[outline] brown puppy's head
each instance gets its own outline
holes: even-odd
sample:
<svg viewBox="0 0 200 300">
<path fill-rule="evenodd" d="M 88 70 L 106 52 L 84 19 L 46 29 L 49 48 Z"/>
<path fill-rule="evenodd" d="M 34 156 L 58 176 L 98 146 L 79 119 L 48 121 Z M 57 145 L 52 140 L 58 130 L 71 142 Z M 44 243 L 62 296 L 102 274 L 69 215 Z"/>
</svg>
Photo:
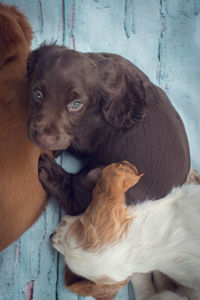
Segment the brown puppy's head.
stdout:
<svg viewBox="0 0 200 300">
<path fill-rule="evenodd" d="M 27 57 L 29 52 L 32 38 L 32 30 L 28 22 L 26 17 L 14 6 L 10 6 L 4 5 L 0 3 L 0 54 L 1 52 L 0 59 L 0 68 L 6 63 L 12 60 L 17 60 L 21 63 L 23 62 L 25 67 Z"/>
<path fill-rule="evenodd" d="M 73 273 L 72 273 L 70 269 L 66 266 L 65 275 L 65 283 L 67 288 L 74 293 L 78 294 L 84 297 L 91 296 L 98 300 L 111 300 L 115 298 L 117 294 L 121 287 L 123 287 L 128 281 L 128 279 L 122 282 L 116 284 L 110 285 L 112 284 L 106 284 L 96 283 L 84 278 L 80 277 Z"/>
<path fill-rule="evenodd" d="M 28 133 L 31 140 L 42 148 L 52 150 L 59 150 L 66 149 L 72 142 L 82 152 L 94 152 L 95 147 L 99 147 L 98 139 L 102 134 L 98 133 L 106 128 L 124 129 L 128 129 L 140 121 L 143 115 L 146 104 L 145 99 L 145 93 L 143 83 L 143 76 L 139 70 L 134 67 L 131 63 L 119 56 L 110 54 L 102 54 L 83 53 L 68 49 L 66 47 L 53 44 L 51 45 L 43 45 L 30 54 L 27 65 L 28 77 L 31 83 L 30 106 L 30 112 L 28 126 Z"/>
<path fill-rule="evenodd" d="M 44 45 L 30 54 L 27 65 L 28 75 L 31 84 L 30 107 L 30 114 L 28 124 L 28 133 L 31 140 L 42 148 L 53 150 L 58 150 L 67 148 L 70 144 L 74 137 L 77 126 L 87 111 L 93 114 L 93 99 L 92 99 L 97 82 L 97 70 L 95 64 L 86 56 L 73 50 L 66 49 L 66 47 L 53 45 Z"/>
</svg>

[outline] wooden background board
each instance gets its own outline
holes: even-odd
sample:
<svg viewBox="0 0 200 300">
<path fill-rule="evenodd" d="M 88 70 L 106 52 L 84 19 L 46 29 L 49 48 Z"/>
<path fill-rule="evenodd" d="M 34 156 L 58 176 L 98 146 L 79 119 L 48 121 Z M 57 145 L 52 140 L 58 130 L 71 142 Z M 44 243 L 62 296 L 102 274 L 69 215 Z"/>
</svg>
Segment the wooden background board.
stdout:
<svg viewBox="0 0 200 300">
<path fill-rule="evenodd" d="M 49 42 L 56 40 L 59 44 L 63 44 L 81 51 L 104 51 L 120 54 L 129 59 L 145 72 L 153 82 L 164 89 L 182 117 L 188 134 L 192 159 L 192 166 L 200 171 L 200 161 L 199 157 L 200 141 L 200 16 L 200 0 L 3 0 L 2 3 L 17 5 L 28 17 L 34 31 L 33 49 L 45 40 Z M 71 293 L 65 289 L 63 279 L 64 266 L 63 259 L 51 246 L 49 242 L 49 235 L 53 232 L 61 217 L 62 212 L 52 198 L 47 207 L 39 219 L 22 237 L 0 253 L 0 300 L 77 300 L 78 296 Z M 65 153 L 60 160 L 61 165 L 68 170 L 75 172 L 79 170 L 81 164 Z M 117 298 L 119 300 L 135 299 L 130 284 L 121 290 Z"/>
</svg>

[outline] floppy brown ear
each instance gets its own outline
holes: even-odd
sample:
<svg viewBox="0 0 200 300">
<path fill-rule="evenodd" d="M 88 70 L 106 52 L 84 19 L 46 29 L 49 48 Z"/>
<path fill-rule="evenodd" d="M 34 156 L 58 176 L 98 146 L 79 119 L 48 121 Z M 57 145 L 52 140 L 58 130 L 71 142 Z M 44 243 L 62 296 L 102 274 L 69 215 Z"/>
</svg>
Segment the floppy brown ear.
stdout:
<svg viewBox="0 0 200 300">
<path fill-rule="evenodd" d="M 23 55 L 28 54 L 28 53 L 32 38 L 32 31 L 31 27 L 28 22 L 27 18 L 14 6 L 10 6 L 4 5 L 0 3 L 0 66 L 13 58 L 17 57 L 18 53 L 18 45 L 24 44 L 27 50 L 27 54 L 25 50 Z"/>
<path fill-rule="evenodd" d="M 26 16 L 21 13 L 15 6 L 13 6 L 9 9 L 12 9 L 15 14 L 17 18 L 18 23 L 21 28 L 21 29 L 23 32 L 26 40 L 29 45 L 30 45 L 32 40 L 33 34 L 32 28 L 31 27 Z"/>
<path fill-rule="evenodd" d="M 110 285 L 96 284 L 96 283 L 82 277 L 77 276 L 76 274 L 72 273 L 70 269 L 66 266 L 65 273 L 65 283 L 67 288 L 74 293 L 78 294 L 84 297 L 91 296 L 95 298 L 97 300 L 111 300 L 115 298 L 120 288 L 128 282 L 126 281 L 121 284 L 117 285 Z"/>
<path fill-rule="evenodd" d="M 120 64 L 118 69 L 113 67 L 113 72 L 119 72 L 119 74 L 116 74 L 114 79 L 115 81 L 113 84 L 113 79 L 109 80 L 109 73 L 111 77 L 113 77 L 112 70 L 112 66 L 110 66 L 111 70 L 109 72 L 105 68 L 105 72 L 107 71 L 106 83 L 110 87 L 106 87 L 105 91 L 105 101 L 103 101 L 102 112 L 104 117 L 109 124 L 118 129 L 126 129 L 130 128 L 139 122 L 143 116 L 146 104 L 145 99 L 145 91 L 143 83 L 142 76 L 137 74 L 134 69 L 128 62 L 126 68 L 120 70 L 121 66 Z M 104 82 L 102 86 L 104 87 Z"/>
<path fill-rule="evenodd" d="M 123 167 L 125 172 L 124 175 L 124 181 L 123 186 L 125 191 L 126 191 L 130 188 L 137 184 L 138 182 L 144 174 L 142 172 L 140 175 L 136 167 L 129 162 L 127 161 L 123 161 L 122 166 Z"/>
<path fill-rule="evenodd" d="M 19 26 L 16 26 L 15 22 L 8 16 L 4 14 L 1 6 L 0 15 L 0 66 L 10 59 L 11 59 L 17 55 L 17 44 L 20 39 L 20 30 Z"/>
<path fill-rule="evenodd" d="M 90 281 L 75 274 L 66 266 L 65 271 L 65 275 L 64 280 L 65 278 L 65 284 L 68 289 L 74 293 L 78 294 L 82 296 L 91 296 L 92 294 L 93 287 L 93 283 Z"/>
</svg>

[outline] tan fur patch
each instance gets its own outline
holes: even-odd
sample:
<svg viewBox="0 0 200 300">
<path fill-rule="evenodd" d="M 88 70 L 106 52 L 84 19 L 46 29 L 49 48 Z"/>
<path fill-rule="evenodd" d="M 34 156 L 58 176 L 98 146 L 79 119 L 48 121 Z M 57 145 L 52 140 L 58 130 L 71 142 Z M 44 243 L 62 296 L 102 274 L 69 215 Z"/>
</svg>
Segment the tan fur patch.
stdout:
<svg viewBox="0 0 200 300">
<path fill-rule="evenodd" d="M 77 240 L 81 240 L 81 247 L 88 250 L 88 248 L 97 249 L 108 243 L 113 243 L 121 238 L 125 234 L 126 234 L 129 228 L 130 222 L 133 217 L 128 216 L 127 211 L 128 209 L 125 205 L 125 192 L 131 187 L 137 183 L 143 174 L 139 175 L 136 168 L 128 162 L 124 161 L 123 163 L 114 163 L 108 166 L 103 170 L 102 175 L 98 181 L 93 193 L 93 200 L 92 202 L 86 211 L 82 219 L 74 223 L 70 231 L 77 236 Z"/>
</svg>

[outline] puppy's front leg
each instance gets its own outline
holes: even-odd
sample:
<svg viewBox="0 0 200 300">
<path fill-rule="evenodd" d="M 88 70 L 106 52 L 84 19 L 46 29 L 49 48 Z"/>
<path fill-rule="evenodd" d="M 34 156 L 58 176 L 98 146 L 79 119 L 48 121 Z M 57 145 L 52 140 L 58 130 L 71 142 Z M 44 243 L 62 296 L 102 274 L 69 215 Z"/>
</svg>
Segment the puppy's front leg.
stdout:
<svg viewBox="0 0 200 300">
<path fill-rule="evenodd" d="M 100 174 L 103 167 L 88 171 L 84 171 L 77 174 L 69 174 L 62 168 L 57 164 L 55 160 L 51 158 L 46 155 L 42 155 L 39 161 L 39 179 L 43 186 L 47 192 L 55 197 L 58 202 L 65 210 L 67 214 L 74 215 L 78 215 L 85 211 L 92 199 L 92 191 Z"/>
</svg>

